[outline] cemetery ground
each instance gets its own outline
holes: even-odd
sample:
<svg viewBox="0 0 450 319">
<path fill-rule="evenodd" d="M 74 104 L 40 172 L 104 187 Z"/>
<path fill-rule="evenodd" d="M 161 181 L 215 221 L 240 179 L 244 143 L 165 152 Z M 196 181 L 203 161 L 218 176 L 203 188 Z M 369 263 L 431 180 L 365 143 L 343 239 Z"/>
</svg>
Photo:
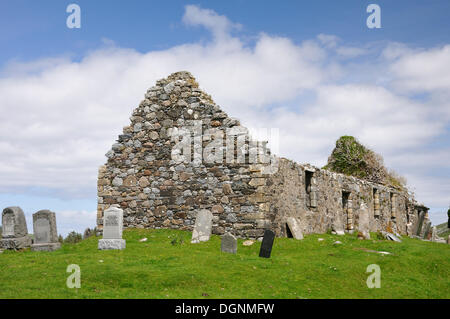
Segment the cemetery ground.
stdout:
<svg viewBox="0 0 450 319">
<path fill-rule="evenodd" d="M 91 237 L 76 244 L 63 244 L 61 249 L 53 252 L 5 251 L 0 254 L 0 298 L 225 298 L 416 298 L 450 298 L 450 245 L 423 241 L 403 237 L 401 243 L 378 239 L 377 234 L 372 233 L 372 240 L 359 240 L 356 235 L 339 236 L 328 234 L 308 235 L 301 241 L 289 238 L 275 238 L 271 259 L 258 257 L 261 242 L 256 242 L 250 246 L 242 246 L 243 240 L 238 240 L 238 254 L 221 253 L 219 236 L 212 236 L 210 241 L 191 245 L 191 232 L 172 230 L 155 230 L 131 229 L 123 231 L 127 249 L 103 251 L 97 249 L 99 237 Z M 81 288 L 67 289 L 66 281 L 70 274 L 65 271 L 70 264 L 78 264 L 81 269 Z M 381 266 L 381 288 L 367 288 L 366 281 L 369 275 L 366 270 L 371 263 Z M 379 250 L 390 253 L 390 255 L 379 254 Z M 144 242 L 139 242 L 143 238 L 149 238 Z M 340 240 L 342 244 L 333 244 Z"/>
</svg>

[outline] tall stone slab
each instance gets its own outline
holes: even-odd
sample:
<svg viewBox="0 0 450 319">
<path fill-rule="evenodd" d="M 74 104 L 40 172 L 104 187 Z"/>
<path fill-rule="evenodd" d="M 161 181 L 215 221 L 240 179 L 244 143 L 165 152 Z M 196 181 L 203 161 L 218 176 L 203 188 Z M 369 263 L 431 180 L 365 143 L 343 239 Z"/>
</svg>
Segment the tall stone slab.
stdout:
<svg viewBox="0 0 450 319">
<path fill-rule="evenodd" d="M 197 213 L 197 215 L 192 235 L 191 243 L 197 243 L 209 240 L 211 235 L 212 227 L 212 222 L 213 216 L 212 214 L 209 210 L 203 209 Z"/>
<path fill-rule="evenodd" d="M 61 244 L 58 242 L 58 238 L 56 222 L 56 217 L 55 213 L 48 210 L 42 210 L 33 214 L 34 243 L 31 247 L 31 251 L 53 251 L 61 248 Z"/>
<path fill-rule="evenodd" d="M 260 250 L 259 257 L 268 258 L 270 258 L 274 240 L 275 236 L 275 234 L 273 231 L 265 229 L 264 235 Z"/>
<path fill-rule="evenodd" d="M 290 230 L 293 237 L 294 238 L 298 240 L 302 240 L 303 239 L 303 235 L 300 224 L 297 219 L 293 217 L 289 217 L 288 219 L 287 217 L 286 223 Z"/>
<path fill-rule="evenodd" d="M 369 211 L 367 205 L 363 202 L 362 201 L 360 205 L 359 216 L 359 229 L 358 229 L 362 234 L 364 239 L 370 239 L 370 220 Z"/>
<path fill-rule="evenodd" d="M 226 233 L 226 234 L 222 236 L 221 245 L 221 251 L 224 252 L 236 254 L 237 252 L 237 241 L 236 237 L 229 233 Z"/>
<path fill-rule="evenodd" d="M 31 239 L 28 234 L 27 226 L 25 216 L 21 208 L 19 207 L 8 207 L 3 210 L 2 215 L 2 239 L 0 242 L 0 247 L 3 249 L 7 249 L 16 250 L 26 248 L 31 246 Z"/>
<path fill-rule="evenodd" d="M 104 212 L 103 223 L 103 239 L 100 239 L 98 245 L 98 250 L 121 250 L 126 248 L 126 241 L 122 239 L 123 223 L 123 210 L 115 206 L 112 206 Z"/>
<path fill-rule="evenodd" d="M 342 235 L 340 236 L 345 235 L 345 227 L 343 219 L 340 212 L 336 212 L 332 223 L 332 232 L 333 234 Z"/>
</svg>

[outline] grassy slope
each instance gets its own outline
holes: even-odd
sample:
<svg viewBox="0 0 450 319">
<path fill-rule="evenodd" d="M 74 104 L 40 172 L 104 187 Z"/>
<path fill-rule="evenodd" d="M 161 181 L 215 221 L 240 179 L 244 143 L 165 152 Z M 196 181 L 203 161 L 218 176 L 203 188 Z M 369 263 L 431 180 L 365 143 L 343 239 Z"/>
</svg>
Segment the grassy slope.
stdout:
<svg viewBox="0 0 450 319">
<path fill-rule="evenodd" d="M 54 252 L 14 252 L 6 251 L 0 255 L 0 298 L 450 298 L 450 246 L 407 238 L 401 243 L 374 240 L 362 241 L 353 236 L 311 235 L 300 241 L 284 238 L 275 240 L 271 259 L 258 258 L 260 242 L 246 248 L 240 239 L 237 256 L 220 252 L 220 237 L 214 235 L 208 243 L 190 244 L 191 233 L 172 230 L 128 230 L 123 233 L 128 245 L 125 251 L 97 251 L 97 238 L 91 238 L 75 245 L 64 245 L 61 250 Z M 368 289 L 366 285 L 366 266 L 374 263 L 381 266 L 381 289 Z M 70 264 L 78 264 L 81 268 L 82 289 L 68 289 L 65 284 L 68 275 L 65 268 Z M 360 248 L 387 251 L 395 254 L 386 256 L 361 250 Z M 181 236 L 185 242 L 180 245 L 172 245 L 171 240 Z M 142 243 L 137 240 L 146 236 L 149 241 Z M 342 245 L 332 245 L 335 240 L 343 241 Z"/>
</svg>

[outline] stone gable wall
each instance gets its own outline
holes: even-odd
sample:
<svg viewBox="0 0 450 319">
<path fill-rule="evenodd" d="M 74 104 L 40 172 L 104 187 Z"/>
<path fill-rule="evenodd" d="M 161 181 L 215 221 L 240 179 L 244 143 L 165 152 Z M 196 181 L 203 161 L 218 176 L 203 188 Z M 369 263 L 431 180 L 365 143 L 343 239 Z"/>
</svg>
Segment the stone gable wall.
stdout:
<svg viewBox="0 0 450 319">
<path fill-rule="evenodd" d="M 98 223 L 101 227 L 103 212 L 111 205 L 117 204 L 124 209 L 124 227 L 151 228 L 170 228 L 191 230 L 195 222 L 196 212 L 203 208 L 211 210 L 213 214 L 213 233 L 220 234 L 230 231 L 234 234 L 243 237 L 261 237 L 266 226 L 265 216 L 269 206 L 264 191 L 266 174 L 261 173 L 261 165 L 252 165 L 248 163 L 208 163 L 195 157 L 202 156 L 202 150 L 193 149 L 191 157 L 187 162 L 179 159 L 180 153 L 171 154 L 180 139 L 174 139 L 176 131 L 188 127 L 198 127 L 201 120 L 200 132 L 193 130 L 192 141 L 201 136 L 203 149 L 214 139 L 206 134 L 208 130 L 223 131 L 233 128 L 241 128 L 239 121 L 230 118 L 212 101 L 211 97 L 200 90 L 194 78 L 188 72 L 179 72 L 157 82 L 156 86 L 149 89 L 144 99 L 134 111 L 131 118 L 131 124 L 123 129 L 123 133 L 107 154 L 108 162 L 99 169 L 98 190 Z"/>
<path fill-rule="evenodd" d="M 98 204 L 97 223 L 101 229 L 103 212 L 112 205 L 119 205 L 124 211 L 124 227 L 149 228 L 168 228 L 192 230 L 197 211 L 208 208 L 213 214 L 213 233 L 221 235 L 228 231 L 239 237 L 258 238 L 262 236 L 265 228 L 272 228 L 278 236 L 286 236 L 286 217 L 298 217 L 304 233 L 322 233 L 332 228 L 358 228 L 359 208 L 362 202 L 366 203 L 370 211 L 370 231 L 391 229 L 403 234 L 418 233 L 419 212 L 409 195 L 390 188 L 286 160 L 276 158 L 278 169 L 271 171 L 270 163 L 251 160 L 250 155 L 255 148 L 265 144 L 247 139 L 243 147 L 238 147 L 237 141 L 233 140 L 233 161 L 225 155 L 214 157 L 210 151 L 207 155 L 202 151 L 214 144 L 217 149 L 224 148 L 230 133 L 248 135 L 237 119 L 232 119 L 215 104 L 209 95 L 200 90 L 196 81 L 188 72 L 179 72 L 159 81 L 147 91 L 145 98 L 133 112 L 130 125 L 123 128 L 123 132 L 107 154 L 107 163 L 99 168 L 98 185 Z M 180 133 L 189 127 L 189 148 L 192 152 L 189 157 L 185 155 Z M 351 203 L 351 210 L 343 206 L 342 191 L 348 192 Z M 379 205 L 374 203 L 374 188 L 378 189 Z M 307 192 L 305 184 L 308 175 L 312 180 Z M 223 139 L 218 138 L 218 133 L 223 132 Z"/>
</svg>

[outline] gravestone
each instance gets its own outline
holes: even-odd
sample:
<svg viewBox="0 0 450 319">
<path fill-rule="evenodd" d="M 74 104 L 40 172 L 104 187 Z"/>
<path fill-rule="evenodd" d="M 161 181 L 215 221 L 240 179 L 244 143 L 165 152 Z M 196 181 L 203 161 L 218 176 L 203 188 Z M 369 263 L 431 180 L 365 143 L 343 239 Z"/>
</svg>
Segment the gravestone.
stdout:
<svg viewBox="0 0 450 319">
<path fill-rule="evenodd" d="M 301 229 L 300 224 L 297 219 L 293 217 L 289 217 L 288 219 L 287 217 L 286 223 L 294 239 L 301 240 L 303 239 L 303 235 Z"/>
<path fill-rule="evenodd" d="M 205 241 L 208 241 L 210 238 L 212 227 L 212 220 L 213 216 L 211 212 L 205 209 L 203 209 L 198 212 L 193 230 L 191 243 L 197 243 Z"/>
<path fill-rule="evenodd" d="M 360 205 L 359 216 L 359 232 L 361 232 L 364 239 L 370 239 L 370 222 L 369 211 L 367 206 L 363 201 Z"/>
<path fill-rule="evenodd" d="M 437 229 L 434 225 L 431 229 L 431 241 L 435 242 L 438 241 Z"/>
<path fill-rule="evenodd" d="M 270 258 L 271 254 L 271 252 L 275 236 L 274 232 L 266 229 L 264 233 L 264 235 L 260 250 L 259 257 L 268 258 Z"/>
<path fill-rule="evenodd" d="M 332 232 L 333 234 L 342 235 L 340 236 L 345 235 L 344 227 L 344 223 L 341 215 L 340 212 L 336 212 L 335 216 L 332 223 Z"/>
<path fill-rule="evenodd" d="M 56 225 L 56 218 L 55 213 L 48 210 L 42 210 L 33 214 L 34 243 L 31 247 L 31 251 L 53 251 L 61 248 L 61 245 L 58 241 L 58 237 Z"/>
<path fill-rule="evenodd" d="M 5 249 L 9 249 L 16 250 L 26 248 L 31 246 L 31 238 L 28 234 L 27 226 L 25 216 L 21 208 L 19 207 L 8 207 L 3 210 L 2 215 L 2 239 L 0 242 L 0 248 Z"/>
<path fill-rule="evenodd" d="M 226 234 L 222 236 L 221 245 L 221 251 L 224 252 L 236 254 L 237 252 L 237 241 L 236 237 L 229 233 L 226 233 Z"/>
<path fill-rule="evenodd" d="M 110 250 L 114 249 L 121 250 L 126 248 L 126 241 L 122 239 L 123 223 L 123 210 L 115 206 L 111 206 L 111 207 L 104 211 L 103 226 L 103 239 L 99 239 L 98 248 L 100 250 Z"/>
</svg>

